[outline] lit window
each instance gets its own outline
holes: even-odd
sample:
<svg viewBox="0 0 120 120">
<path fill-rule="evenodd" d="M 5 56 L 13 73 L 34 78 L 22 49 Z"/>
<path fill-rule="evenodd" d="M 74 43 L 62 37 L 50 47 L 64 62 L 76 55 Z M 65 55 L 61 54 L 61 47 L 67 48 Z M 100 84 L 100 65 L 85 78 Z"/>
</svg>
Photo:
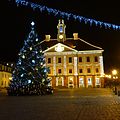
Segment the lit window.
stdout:
<svg viewBox="0 0 120 120">
<path fill-rule="evenodd" d="M 72 69 L 69 69 L 69 73 L 72 73 Z"/>
<path fill-rule="evenodd" d="M 99 57 L 95 56 L 94 61 L 97 62 L 98 62 L 98 58 Z"/>
<path fill-rule="evenodd" d="M 72 63 L 72 57 L 69 57 L 69 63 Z"/>
<path fill-rule="evenodd" d="M 48 63 L 51 63 L 51 58 L 48 58 Z"/>
<path fill-rule="evenodd" d="M 87 73 L 91 73 L 91 69 L 89 68 L 87 68 Z"/>
<path fill-rule="evenodd" d="M 90 78 L 88 78 L 88 85 L 91 85 L 92 83 L 92 79 Z"/>
<path fill-rule="evenodd" d="M 58 73 L 61 73 L 62 72 L 61 69 L 58 69 Z"/>
<path fill-rule="evenodd" d="M 98 78 L 96 78 L 96 84 L 100 84 L 100 79 Z"/>
<path fill-rule="evenodd" d="M 90 57 L 87 57 L 86 60 L 88 62 L 90 62 Z"/>
<path fill-rule="evenodd" d="M 60 33 L 64 32 L 63 31 L 63 27 L 61 25 L 60 27 Z"/>
<path fill-rule="evenodd" d="M 61 63 L 61 58 L 58 58 L 58 63 Z"/>
<path fill-rule="evenodd" d="M 99 71 L 98 67 L 97 69 L 96 67 L 96 73 L 100 72 Z"/>
<path fill-rule="evenodd" d="M 79 62 L 82 62 L 82 57 L 79 57 Z"/>
<path fill-rule="evenodd" d="M 84 84 L 83 78 L 80 78 L 79 81 L 80 84 Z"/>
<path fill-rule="evenodd" d="M 81 69 L 79 69 L 79 73 L 83 73 L 83 70 Z"/>
</svg>

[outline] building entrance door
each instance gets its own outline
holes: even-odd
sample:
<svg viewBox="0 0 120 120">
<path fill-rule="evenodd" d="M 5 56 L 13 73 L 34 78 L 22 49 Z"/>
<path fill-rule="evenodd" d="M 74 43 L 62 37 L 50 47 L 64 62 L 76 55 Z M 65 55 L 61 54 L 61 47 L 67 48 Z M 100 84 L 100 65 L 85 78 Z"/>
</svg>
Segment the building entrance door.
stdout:
<svg viewBox="0 0 120 120">
<path fill-rule="evenodd" d="M 60 76 L 58 79 L 58 86 L 62 86 L 62 78 Z"/>
<path fill-rule="evenodd" d="M 64 78 L 62 77 L 57 77 L 56 80 L 56 86 L 64 86 Z"/>
<path fill-rule="evenodd" d="M 68 88 L 74 88 L 74 82 L 73 77 L 68 77 Z"/>
<path fill-rule="evenodd" d="M 92 87 L 92 78 L 88 78 L 87 80 L 88 84 L 88 87 Z"/>
<path fill-rule="evenodd" d="M 84 87 L 84 79 L 83 78 L 79 78 L 79 87 Z"/>
</svg>

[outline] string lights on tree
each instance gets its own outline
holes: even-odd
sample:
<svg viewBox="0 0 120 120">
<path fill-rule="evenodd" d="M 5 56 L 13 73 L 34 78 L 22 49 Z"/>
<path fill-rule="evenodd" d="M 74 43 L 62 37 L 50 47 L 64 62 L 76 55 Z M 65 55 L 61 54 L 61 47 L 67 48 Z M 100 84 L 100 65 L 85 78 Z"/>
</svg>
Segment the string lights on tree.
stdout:
<svg viewBox="0 0 120 120">
<path fill-rule="evenodd" d="M 15 68 L 12 75 L 12 81 L 11 79 L 9 90 L 10 90 L 9 94 L 12 95 L 31 95 L 31 92 L 37 94 L 43 94 L 44 89 L 48 84 L 50 82 L 48 78 L 47 74 L 49 70 L 49 68 L 45 66 L 45 57 L 43 52 L 41 48 L 40 41 L 40 39 L 38 39 L 38 36 L 34 28 L 34 22 L 32 22 L 31 25 L 31 30 L 29 34 L 28 35 L 27 40 L 24 41 L 24 44 L 18 55 L 18 60 L 15 66 Z M 39 42 L 39 46 L 38 44 Z"/>
</svg>

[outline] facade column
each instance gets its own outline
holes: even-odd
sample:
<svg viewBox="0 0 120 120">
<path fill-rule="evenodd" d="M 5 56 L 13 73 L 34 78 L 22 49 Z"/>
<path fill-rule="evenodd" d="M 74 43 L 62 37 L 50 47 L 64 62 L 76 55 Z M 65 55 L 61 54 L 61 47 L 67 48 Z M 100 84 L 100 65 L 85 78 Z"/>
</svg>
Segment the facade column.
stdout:
<svg viewBox="0 0 120 120">
<path fill-rule="evenodd" d="M 56 87 L 56 77 L 54 75 L 52 78 L 52 86 L 55 87 Z"/>
<path fill-rule="evenodd" d="M 95 76 L 92 76 L 92 78 L 93 82 L 92 80 L 93 89 L 95 86 L 95 81 L 96 83 L 95 78 Z"/>
<path fill-rule="evenodd" d="M 54 55 L 53 60 L 53 75 L 56 75 L 56 57 Z"/>
<path fill-rule="evenodd" d="M 57 57 L 53 56 L 53 76 L 56 76 L 56 58 Z M 56 87 L 58 81 L 56 81 L 56 77 L 54 77 L 54 86 Z"/>
<path fill-rule="evenodd" d="M 103 56 L 99 56 L 100 66 L 100 75 L 104 75 L 104 69 L 103 60 Z"/>
<path fill-rule="evenodd" d="M 67 71 L 66 64 L 66 56 L 64 56 L 64 66 L 63 64 L 64 70 L 64 75 L 67 75 Z"/>
<path fill-rule="evenodd" d="M 103 60 L 103 56 L 99 56 L 100 66 L 100 75 L 103 76 L 104 74 L 104 69 Z M 104 79 L 102 79 L 104 78 L 100 79 L 101 85 L 99 86 L 104 87 Z"/>
<path fill-rule="evenodd" d="M 77 88 L 78 88 L 77 76 L 73 77 L 76 78 L 74 80 L 75 84 L 74 84 L 76 89 Z"/>
<path fill-rule="evenodd" d="M 74 57 L 74 77 L 75 75 L 74 79 L 75 78 L 74 82 L 75 84 L 75 88 L 77 88 L 78 84 L 77 86 L 77 82 L 78 70 L 77 72 L 78 68 L 77 69 L 78 65 L 77 67 L 78 60 L 77 62 L 77 57 Z"/>
<path fill-rule="evenodd" d="M 64 60 L 63 63 L 64 61 L 63 65 L 64 75 L 64 86 L 67 86 L 66 77 L 67 73 L 66 60 L 66 56 L 64 56 Z"/>
<path fill-rule="evenodd" d="M 86 89 L 87 87 L 87 78 L 88 77 L 84 76 L 84 85 Z"/>
</svg>

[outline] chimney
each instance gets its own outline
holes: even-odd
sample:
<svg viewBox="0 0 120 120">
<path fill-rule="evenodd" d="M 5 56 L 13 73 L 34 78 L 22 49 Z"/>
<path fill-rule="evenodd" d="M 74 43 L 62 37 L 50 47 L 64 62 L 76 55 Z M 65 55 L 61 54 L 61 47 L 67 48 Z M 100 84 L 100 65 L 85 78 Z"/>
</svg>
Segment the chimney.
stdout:
<svg viewBox="0 0 120 120">
<path fill-rule="evenodd" d="M 73 33 L 73 36 L 74 40 L 78 40 L 78 33 Z"/>
<path fill-rule="evenodd" d="M 45 39 L 46 41 L 50 41 L 50 37 L 52 36 L 49 35 L 45 35 Z"/>
</svg>

